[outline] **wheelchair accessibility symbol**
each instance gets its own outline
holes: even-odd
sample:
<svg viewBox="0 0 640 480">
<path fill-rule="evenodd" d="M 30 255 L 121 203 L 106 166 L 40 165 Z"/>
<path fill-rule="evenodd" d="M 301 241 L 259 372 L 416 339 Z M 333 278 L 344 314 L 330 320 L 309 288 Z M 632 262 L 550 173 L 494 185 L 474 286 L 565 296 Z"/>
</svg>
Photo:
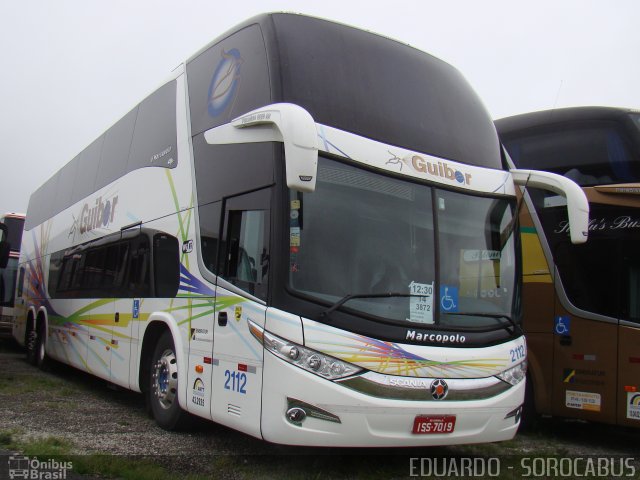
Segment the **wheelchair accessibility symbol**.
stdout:
<svg viewBox="0 0 640 480">
<path fill-rule="evenodd" d="M 566 316 L 559 316 L 555 318 L 555 325 L 554 330 L 557 335 L 570 335 L 570 317 Z"/>
<path fill-rule="evenodd" d="M 451 286 L 441 285 L 440 290 L 440 303 L 441 311 L 446 312 L 458 312 L 458 288 Z"/>
</svg>

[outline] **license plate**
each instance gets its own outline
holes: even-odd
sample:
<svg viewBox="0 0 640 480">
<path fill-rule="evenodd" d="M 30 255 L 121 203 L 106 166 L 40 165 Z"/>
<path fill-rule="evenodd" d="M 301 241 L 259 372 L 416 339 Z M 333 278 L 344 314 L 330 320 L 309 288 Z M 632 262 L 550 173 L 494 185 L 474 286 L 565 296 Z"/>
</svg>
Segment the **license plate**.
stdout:
<svg viewBox="0 0 640 480">
<path fill-rule="evenodd" d="M 414 421 L 412 433 L 415 434 L 448 434 L 453 432 L 455 427 L 456 419 L 456 415 L 433 415 L 429 416 L 417 416 Z"/>
</svg>

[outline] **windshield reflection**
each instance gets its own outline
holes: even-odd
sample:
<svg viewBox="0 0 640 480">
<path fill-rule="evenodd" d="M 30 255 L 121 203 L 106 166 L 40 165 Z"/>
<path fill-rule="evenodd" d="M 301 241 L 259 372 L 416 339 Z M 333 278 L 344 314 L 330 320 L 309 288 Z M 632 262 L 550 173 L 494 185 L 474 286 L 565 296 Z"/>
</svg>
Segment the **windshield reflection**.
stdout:
<svg viewBox="0 0 640 480">
<path fill-rule="evenodd" d="M 384 320 L 414 325 L 498 326 L 512 316 L 516 268 L 515 243 L 511 224 L 515 201 L 498 198 L 475 197 L 396 179 L 320 157 L 316 191 L 308 194 L 290 191 L 290 286 L 296 291 L 316 298 L 329 305 L 340 303 L 339 309 L 374 316 Z M 456 315 L 470 311 L 479 315 Z"/>
</svg>

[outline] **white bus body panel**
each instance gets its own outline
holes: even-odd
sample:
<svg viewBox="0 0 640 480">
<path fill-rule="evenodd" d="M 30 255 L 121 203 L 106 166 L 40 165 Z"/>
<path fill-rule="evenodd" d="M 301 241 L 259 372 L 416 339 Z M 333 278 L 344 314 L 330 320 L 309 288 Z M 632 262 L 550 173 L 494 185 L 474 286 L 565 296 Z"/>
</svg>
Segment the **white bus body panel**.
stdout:
<svg viewBox="0 0 640 480">
<path fill-rule="evenodd" d="M 363 393 L 310 373 L 279 358 L 267 351 L 264 355 L 264 372 L 261 425 L 263 439 L 274 442 L 295 445 L 318 446 L 373 446 L 377 447 L 442 445 L 499 441 L 510 439 L 516 434 L 519 423 L 511 414 L 524 403 L 524 381 L 492 397 L 479 400 L 457 401 L 422 401 L 381 398 Z M 347 332 L 308 319 L 299 319 L 304 326 L 304 346 L 391 377 L 424 378 L 429 382 L 434 378 L 459 379 L 487 378 L 521 363 L 526 352 L 524 336 L 493 347 L 467 348 L 420 346 L 379 341 L 368 337 Z M 454 433 L 421 435 L 412 433 L 413 423 L 417 415 L 456 415 L 456 423 Z M 269 308 L 266 326 L 268 331 L 300 344 L 298 324 L 292 315 Z M 339 423 L 308 416 L 299 426 L 288 421 L 285 415 L 289 406 L 289 399 L 304 402 L 339 417 Z M 294 339 L 287 336 L 287 328 L 298 338 Z"/>
</svg>

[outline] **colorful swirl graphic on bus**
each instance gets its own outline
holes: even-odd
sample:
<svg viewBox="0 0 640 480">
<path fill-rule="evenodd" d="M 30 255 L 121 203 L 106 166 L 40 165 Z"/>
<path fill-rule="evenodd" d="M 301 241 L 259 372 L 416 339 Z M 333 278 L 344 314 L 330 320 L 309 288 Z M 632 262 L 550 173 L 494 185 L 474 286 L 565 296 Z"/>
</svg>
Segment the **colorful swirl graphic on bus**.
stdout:
<svg viewBox="0 0 640 480">
<path fill-rule="evenodd" d="M 223 113 L 236 97 L 240 82 L 240 73 L 241 65 L 243 61 L 237 49 L 232 49 L 227 52 L 222 51 L 222 58 L 218 64 L 212 78 L 208 92 L 208 112 L 211 117 L 217 117 Z"/>
<path fill-rule="evenodd" d="M 364 368 L 381 373 L 404 376 L 452 378 L 479 378 L 489 376 L 503 370 L 507 365 L 507 360 L 503 358 L 484 358 L 442 361 L 423 358 L 404 349 L 396 343 L 378 340 L 364 336 L 345 332 L 331 336 L 336 339 L 341 338 L 345 341 L 311 339 L 307 341 L 307 345 L 346 362 L 356 364 Z"/>
</svg>

